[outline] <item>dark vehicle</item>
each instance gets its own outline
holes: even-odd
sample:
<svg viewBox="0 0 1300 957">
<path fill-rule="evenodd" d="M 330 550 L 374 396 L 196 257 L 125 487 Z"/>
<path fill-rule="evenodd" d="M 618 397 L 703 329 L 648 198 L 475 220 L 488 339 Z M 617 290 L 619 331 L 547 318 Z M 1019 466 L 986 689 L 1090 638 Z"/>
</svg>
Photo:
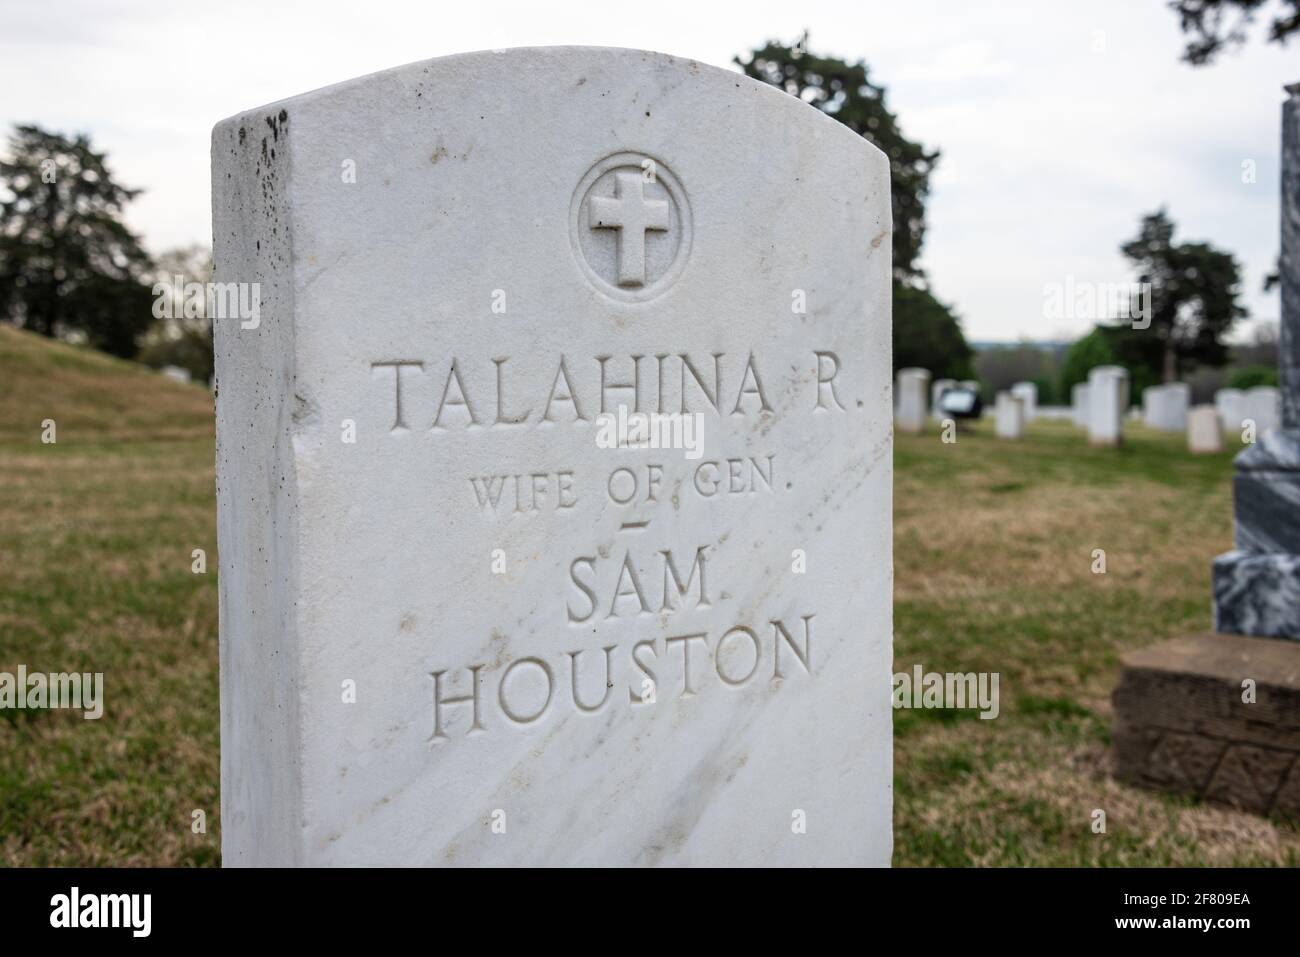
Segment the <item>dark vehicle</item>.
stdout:
<svg viewBox="0 0 1300 957">
<path fill-rule="evenodd" d="M 969 419 L 977 419 L 981 417 L 983 408 L 978 389 L 962 385 L 957 385 L 945 389 L 940 395 L 937 402 L 937 410 L 940 417 L 952 418 L 956 420 Z"/>
</svg>

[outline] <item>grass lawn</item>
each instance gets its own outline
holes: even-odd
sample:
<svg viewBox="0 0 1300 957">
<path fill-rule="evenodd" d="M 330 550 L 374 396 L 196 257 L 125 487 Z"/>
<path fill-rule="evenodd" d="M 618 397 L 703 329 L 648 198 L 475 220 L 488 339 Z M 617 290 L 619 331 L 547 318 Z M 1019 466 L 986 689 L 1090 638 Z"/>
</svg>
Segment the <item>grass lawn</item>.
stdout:
<svg viewBox="0 0 1300 957">
<path fill-rule="evenodd" d="M 1210 627 L 1210 559 L 1231 547 L 1231 449 L 1213 456 L 1190 456 L 1183 437 L 1129 424 L 1124 449 L 1093 449 L 1069 423 L 1036 422 L 1019 443 L 997 440 L 988 422 L 944 445 L 936 427 L 924 436 L 897 435 L 895 459 L 895 670 L 999 672 L 1001 712 L 996 720 L 979 720 L 974 711 L 895 711 L 895 863 L 901 865 L 1295 865 L 1300 862 L 1300 831 L 1292 826 L 1120 785 L 1106 774 L 1113 692 L 1121 652 Z M 1105 811 L 1106 834 L 1092 833 L 1093 811 Z M 1105 574 L 1093 574 L 1094 549 L 1105 551 Z"/>
<path fill-rule="evenodd" d="M 103 671 L 106 705 L 103 719 L 86 721 L 78 711 L 0 709 L 0 865 L 209 865 L 219 863 L 219 754 L 213 416 L 210 393 L 86 350 L 52 343 L 0 326 L 0 671 Z M 191 573 L 191 551 L 206 550 L 208 574 Z M 207 834 L 191 833 L 192 811 L 206 811 Z M 44 419 L 55 420 L 57 443 L 41 444 Z"/>
<path fill-rule="evenodd" d="M 1249 815 L 1184 802 L 1118 785 L 1105 774 L 1112 690 L 1121 651 L 1209 626 L 1209 559 L 1231 543 L 1230 456 L 1191 457 L 1180 438 L 1131 429 L 1131 443 L 1121 451 L 1094 450 L 1067 424 L 1041 423 L 1020 443 L 998 442 L 984 425 L 945 445 L 937 434 L 899 437 L 896 450 L 896 669 L 999 672 L 1002 716 L 983 722 L 972 712 L 896 711 L 895 863 L 905 865 L 1035 865 L 1300 864 L 1300 830 Z M 219 863 L 218 668 L 212 399 L 205 389 L 175 383 L 137 367 L 0 328 L 0 671 L 104 671 L 107 707 L 99 722 L 63 711 L 0 711 L 0 865 L 209 865 Z M 190 571 L 194 548 L 207 551 L 207 574 Z M 1107 812 L 1107 834 L 1091 832 L 1093 809 Z M 1106 575 L 1091 573 L 1095 547 L 1106 550 Z M 57 443 L 41 444 L 44 419 L 56 421 Z M 190 830 L 194 810 L 207 813 L 207 834 Z"/>
</svg>

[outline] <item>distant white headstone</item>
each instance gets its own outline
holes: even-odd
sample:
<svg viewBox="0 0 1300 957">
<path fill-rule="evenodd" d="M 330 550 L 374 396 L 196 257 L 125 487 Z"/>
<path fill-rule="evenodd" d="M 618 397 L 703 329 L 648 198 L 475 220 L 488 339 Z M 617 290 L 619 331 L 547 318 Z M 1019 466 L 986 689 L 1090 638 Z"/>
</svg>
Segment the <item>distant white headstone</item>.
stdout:
<svg viewBox="0 0 1300 957">
<path fill-rule="evenodd" d="M 1281 427 L 1281 394 L 1278 388 L 1271 386 L 1257 386 L 1246 390 L 1244 398 L 1245 417 L 1254 421 L 1257 437 Z"/>
<path fill-rule="evenodd" d="M 229 865 L 889 865 L 891 854 L 892 497 L 889 160 L 863 138 L 795 97 L 735 73 L 660 54 L 590 47 L 476 53 L 415 63 L 306 94 L 220 122 L 212 136 L 216 283 L 260 283 L 258 321 L 216 320 L 223 862 Z"/>
<path fill-rule="evenodd" d="M 1246 417 L 1245 408 L 1245 394 L 1242 390 L 1234 388 L 1219 389 L 1215 394 L 1215 406 L 1224 430 L 1231 432 L 1239 432 Z"/>
<path fill-rule="evenodd" d="M 1087 429 L 1089 420 L 1089 390 L 1086 382 L 1075 383 L 1071 390 L 1072 414 L 1072 421 L 1076 427 Z"/>
<path fill-rule="evenodd" d="M 997 394 L 995 404 L 995 433 L 997 437 L 1004 439 L 1018 439 L 1022 437 L 1025 423 L 1024 399 L 1005 390 Z"/>
<path fill-rule="evenodd" d="M 188 383 L 192 381 L 192 376 L 189 370 L 174 365 L 165 366 L 160 370 L 163 375 L 176 381 L 184 383 Z"/>
<path fill-rule="evenodd" d="M 1088 384 L 1089 410 L 1089 440 L 1092 445 L 1115 446 L 1121 444 L 1123 432 L 1123 414 L 1126 407 L 1129 389 L 1128 372 L 1121 366 L 1098 366 L 1090 370 Z"/>
<path fill-rule="evenodd" d="M 1026 381 L 1016 383 L 1011 386 L 1010 393 L 1021 400 L 1023 408 L 1023 416 L 1024 422 L 1031 422 L 1036 418 L 1038 393 L 1037 384 Z"/>
<path fill-rule="evenodd" d="M 896 423 L 898 431 L 910 433 L 921 433 L 924 429 L 927 411 L 926 407 L 930 374 L 927 370 L 918 368 L 906 368 L 898 371 L 896 378 Z"/>
<path fill-rule="evenodd" d="M 1189 451 L 1196 453 L 1213 453 L 1223 451 L 1223 432 L 1216 406 L 1206 404 L 1193 407 L 1187 417 L 1187 435 Z"/>
<path fill-rule="evenodd" d="M 1162 431 L 1183 432 L 1187 426 L 1187 414 L 1190 403 L 1191 389 L 1188 383 L 1176 382 L 1149 387 L 1142 392 L 1144 420 L 1147 427 Z"/>
</svg>

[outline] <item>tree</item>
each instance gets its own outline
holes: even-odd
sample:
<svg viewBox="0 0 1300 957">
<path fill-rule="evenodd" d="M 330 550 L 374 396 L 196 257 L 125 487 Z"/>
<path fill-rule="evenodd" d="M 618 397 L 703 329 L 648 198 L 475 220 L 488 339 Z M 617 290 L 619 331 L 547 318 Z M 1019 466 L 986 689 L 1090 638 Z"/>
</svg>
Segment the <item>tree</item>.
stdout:
<svg viewBox="0 0 1300 957">
<path fill-rule="evenodd" d="M 789 47 L 774 41 L 751 52 L 748 60 L 733 58 L 746 75 L 777 87 L 833 117 L 882 150 L 889 159 L 891 171 L 891 201 L 893 217 L 893 262 L 895 277 L 910 284 L 923 277 L 918 261 L 925 233 L 924 205 L 929 191 L 929 178 L 939 159 L 939 151 L 927 151 L 921 144 L 908 140 L 900 130 L 897 118 L 886 106 L 886 89 L 871 82 L 867 65 L 816 55 L 806 50 L 806 36 Z"/>
<path fill-rule="evenodd" d="M 1087 381 L 1090 370 L 1101 365 L 1118 365 L 1128 370 L 1132 397 L 1140 396 L 1145 388 L 1159 383 L 1158 364 L 1151 361 L 1152 352 L 1150 347 L 1156 340 L 1138 335 L 1130 327 L 1099 324 L 1090 332 L 1074 342 L 1065 353 L 1061 368 L 1059 393 L 1063 401 L 1069 400 L 1074 384 Z"/>
<path fill-rule="evenodd" d="M 973 351 L 965 340 L 958 322 L 949 309 L 937 300 L 928 290 L 916 288 L 895 282 L 893 290 L 894 299 L 893 318 L 893 352 L 894 368 L 920 367 L 928 369 L 934 378 L 970 379 L 974 376 L 971 363 Z"/>
<path fill-rule="evenodd" d="M 1090 370 L 1097 366 L 1117 364 L 1115 354 L 1103 328 L 1099 326 L 1073 343 L 1067 351 L 1062 364 L 1060 387 L 1060 393 L 1064 396 L 1070 396 L 1074 385 L 1087 380 Z"/>
<path fill-rule="evenodd" d="M 31 126 L 16 126 L 9 142 L 10 159 L 0 161 L 0 319 L 47 336 L 84 338 L 94 346 L 125 358 L 136 354 L 140 334 L 152 321 L 150 287 L 145 283 L 151 259 L 122 220 L 125 205 L 140 192 L 117 184 L 106 164 L 106 154 L 94 150 L 84 133 L 72 139 Z"/>
<path fill-rule="evenodd" d="M 1146 357 L 1146 361 L 1154 363 L 1164 382 L 1176 381 L 1181 371 L 1189 370 L 1199 363 L 1222 367 L 1228 359 L 1228 349 L 1221 339 L 1235 320 L 1248 314 L 1238 301 L 1241 277 L 1235 257 L 1206 243 L 1173 243 L 1174 225 L 1163 209 L 1142 218 L 1139 234 L 1120 248 L 1138 273 L 1138 282 L 1149 285 L 1150 328 L 1146 329 L 1119 328 L 1122 347 Z"/>
<path fill-rule="evenodd" d="M 1059 356 L 1053 348 L 1027 342 L 1023 342 L 1016 345 L 984 349 L 979 352 L 974 361 L 975 370 L 988 395 L 992 396 L 1001 391 L 1009 390 L 1013 384 L 1026 381 L 1036 384 L 1039 405 L 1057 404 L 1058 375 L 1057 370 Z"/>
<path fill-rule="evenodd" d="M 188 370 L 194 380 L 206 383 L 212 379 L 214 367 L 212 318 L 207 314 L 206 297 L 201 304 L 196 297 L 186 295 L 186 284 L 205 285 L 212 281 L 213 268 L 212 251 L 198 244 L 166 251 L 158 256 L 153 281 L 168 286 L 171 301 L 170 318 L 164 317 L 158 319 L 143 338 L 139 360 L 152 367 L 176 366 Z"/>
<path fill-rule="evenodd" d="M 904 137 L 895 114 L 886 106 L 886 88 L 871 82 L 867 65 L 814 54 L 806 49 L 807 35 L 789 46 L 773 41 L 751 52 L 748 58 L 733 60 L 748 76 L 777 87 L 826 113 L 875 145 L 889 158 L 891 175 L 893 290 L 894 370 L 912 365 L 928 368 L 936 377 L 970 378 L 972 349 L 967 345 L 956 317 L 929 292 L 926 278 L 918 262 L 925 235 L 925 204 L 929 191 L 929 180 L 940 154 Z"/>
<path fill-rule="evenodd" d="M 1170 0 L 1168 6 L 1179 15 L 1181 32 L 1192 35 L 1182 58 L 1196 66 L 1205 65 L 1226 49 L 1242 45 L 1246 39 L 1246 30 L 1253 22 L 1260 9 L 1267 5 L 1268 0 Z M 1277 0 L 1277 9 L 1268 31 L 1267 41 L 1285 45 L 1289 36 L 1300 29 L 1300 0 Z M 1227 23 L 1229 14 L 1235 14 L 1231 24 Z"/>
<path fill-rule="evenodd" d="M 1279 375 L 1276 367 L 1260 366 L 1248 366 L 1236 370 L 1227 378 L 1227 387 L 1244 390 L 1258 386 L 1279 386 Z"/>
</svg>

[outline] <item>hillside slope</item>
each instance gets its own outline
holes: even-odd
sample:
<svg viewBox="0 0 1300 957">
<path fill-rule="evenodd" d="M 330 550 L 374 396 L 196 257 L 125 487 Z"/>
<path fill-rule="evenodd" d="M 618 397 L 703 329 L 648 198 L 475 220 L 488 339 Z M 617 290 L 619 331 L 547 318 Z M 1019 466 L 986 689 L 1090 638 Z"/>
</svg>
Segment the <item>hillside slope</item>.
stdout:
<svg viewBox="0 0 1300 957">
<path fill-rule="evenodd" d="M 0 710 L 0 865 L 184 865 L 217 863 L 219 761 L 213 399 L 204 387 L 180 384 L 141 366 L 0 326 L 0 671 L 103 673 L 103 716 L 95 721 L 69 710 Z M 55 421 L 55 443 L 41 442 L 43 420 Z M 191 831 L 194 810 L 204 811 L 206 834 Z M 203 549 L 205 570 L 193 571 L 193 550 Z"/>
<path fill-rule="evenodd" d="M 72 346 L 0 324 L 0 440 L 24 444 L 39 443 L 43 419 L 55 419 L 59 441 L 135 441 L 149 439 L 197 438 L 213 434 L 213 398 L 204 386 L 179 383 L 136 363 L 126 362 L 88 348 Z"/>
</svg>

